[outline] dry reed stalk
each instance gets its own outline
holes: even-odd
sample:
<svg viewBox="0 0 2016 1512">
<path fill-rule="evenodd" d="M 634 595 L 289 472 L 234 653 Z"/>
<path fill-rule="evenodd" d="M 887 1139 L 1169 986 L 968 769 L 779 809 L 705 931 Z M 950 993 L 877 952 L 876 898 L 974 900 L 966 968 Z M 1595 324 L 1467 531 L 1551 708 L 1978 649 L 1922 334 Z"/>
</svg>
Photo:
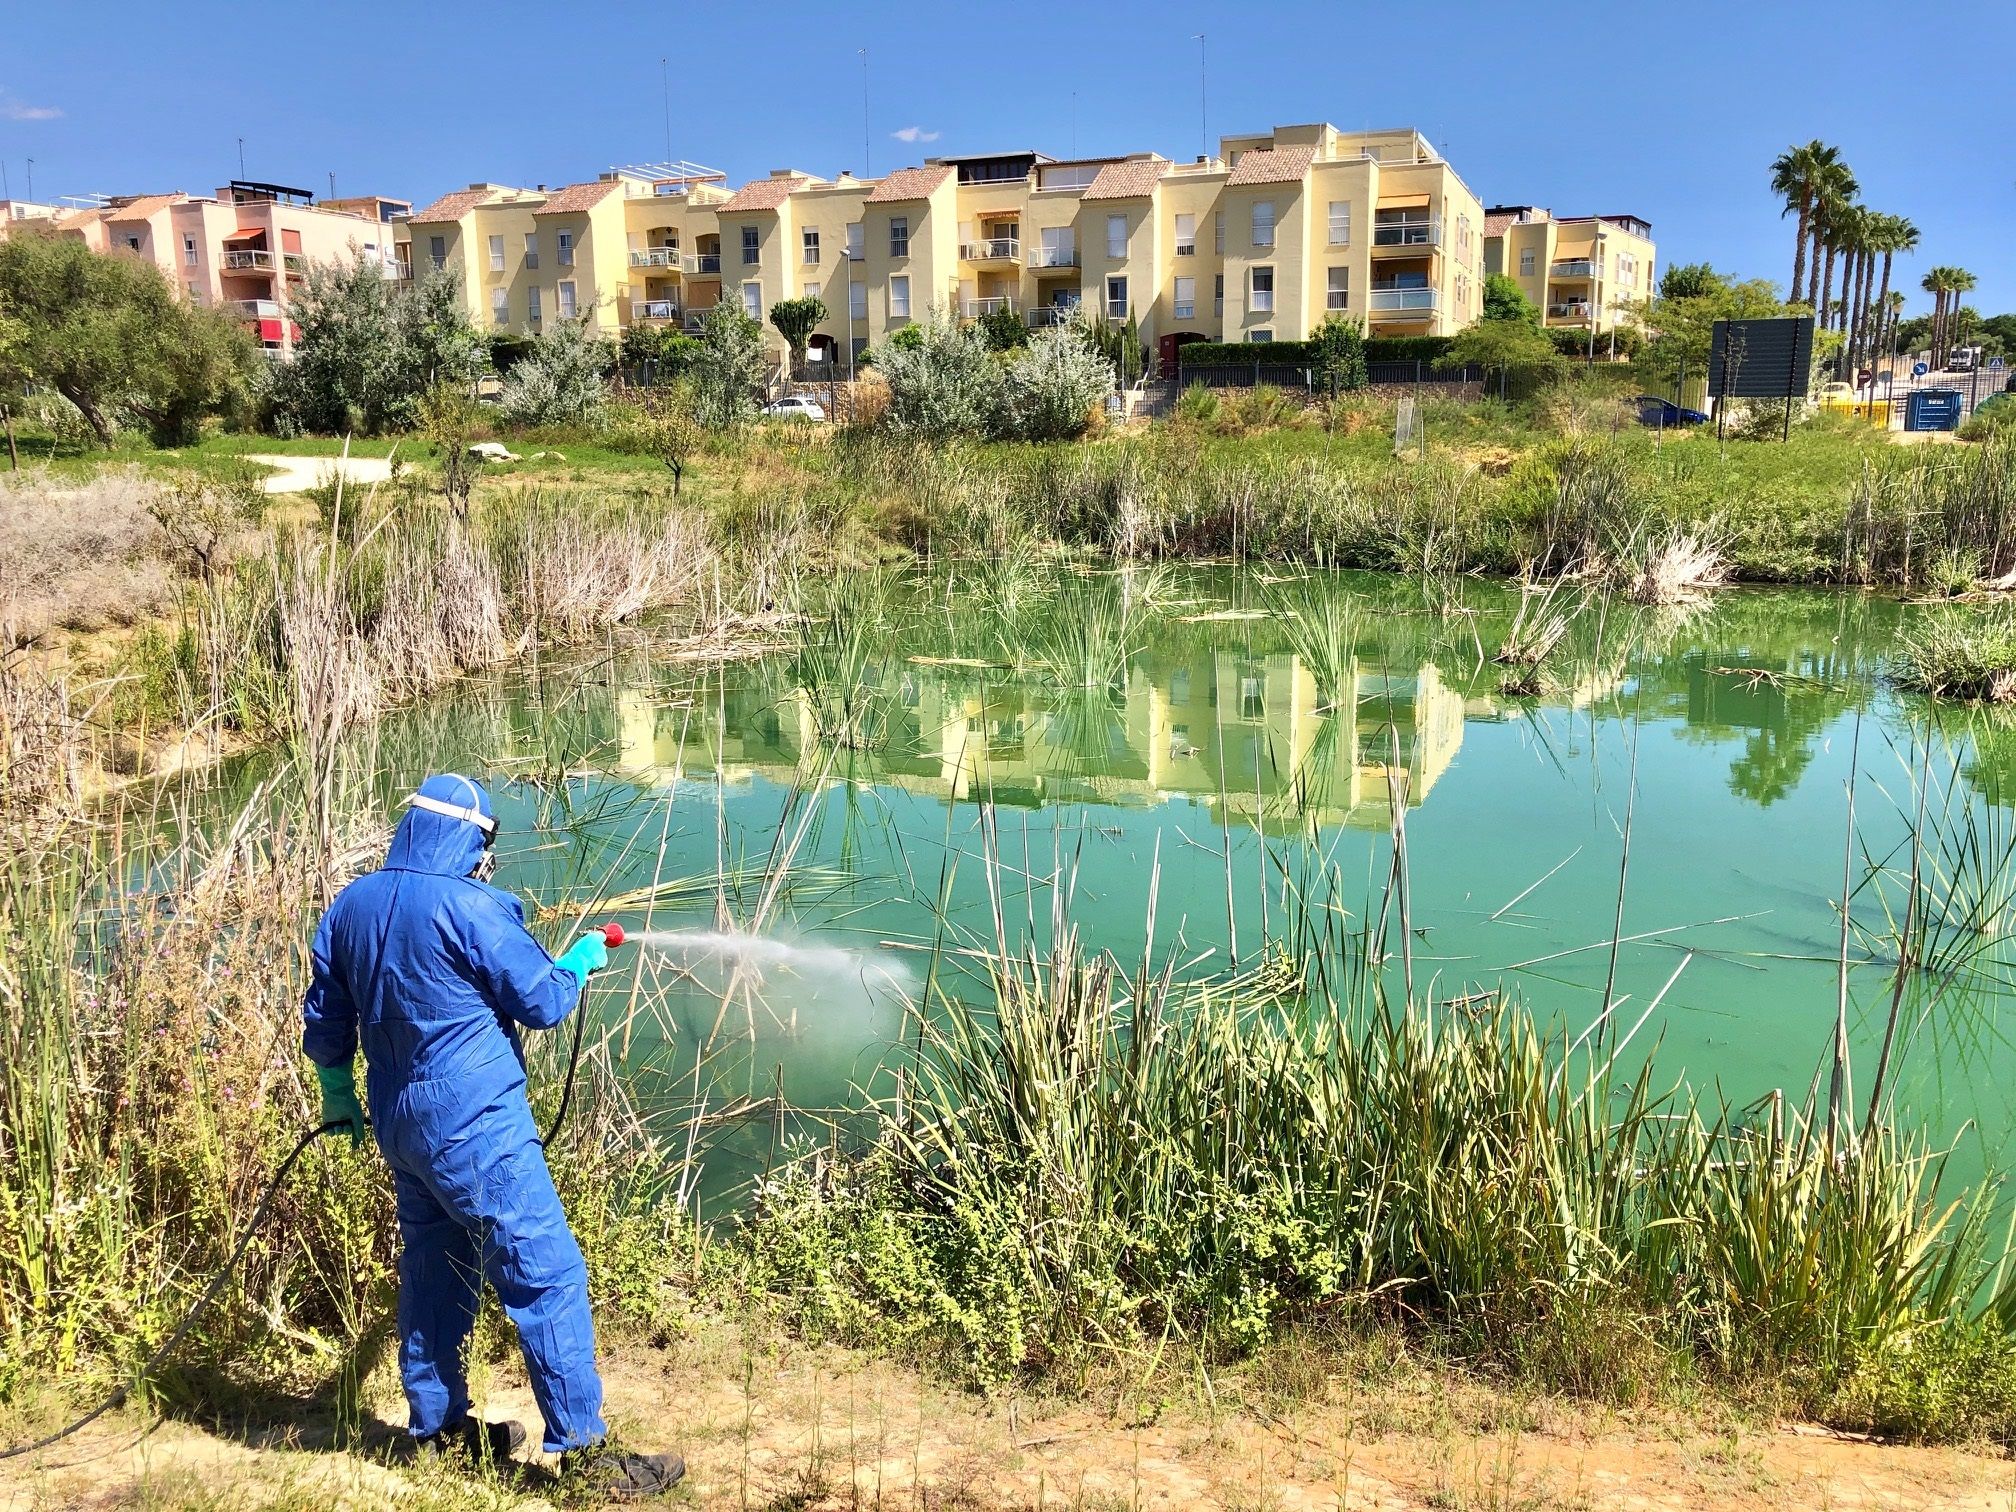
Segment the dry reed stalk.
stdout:
<svg viewBox="0 0 2016 1512">
<path fill-rule="evenodd" d="M 1730 564 L 1718 544 L 1704 536 L 1684 530 L 1650 544 L 1628 573 L 1627 591 L 1633 602 L 1660 607 L 1694 602 L 1708 590 L 1726 582 Z"/>
</svg>

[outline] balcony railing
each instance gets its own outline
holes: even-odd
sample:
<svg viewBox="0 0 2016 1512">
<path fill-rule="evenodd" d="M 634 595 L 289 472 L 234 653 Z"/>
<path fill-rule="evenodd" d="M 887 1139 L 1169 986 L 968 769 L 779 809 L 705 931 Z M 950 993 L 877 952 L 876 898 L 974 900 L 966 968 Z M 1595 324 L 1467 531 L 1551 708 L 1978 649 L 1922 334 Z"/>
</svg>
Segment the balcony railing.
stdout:
<svg viewBox="0 0 2016 1512">
<path fill-rule="evenodd" d="M 1378 248 L 1403 247 L 1428 247 L 1439 246 L 1442 230 L 1440 218 L 1431 216 L 1389 220 L 1376 220 L 1373 229 L 1373 245 Z"/>
<path fill-rule="evenodd" d="M 719 252 L 688 254 L 684 260 L 684 271 L 690 274 L 701 275 L 719 275 L 721 271 L 721 256 Z"/>
<path fill-rule="evenodd" d="M 1568 259 L 1556 261 L 1550 264 L 1550 277 L 1566 279 L 1589 279 L 1599 276 L 1600 266 L 1591 259 Z"/>
<path fill-rule="evenodd" d="M 1013 310 L 1017 304 L 1013 297 L 1006 296 L 967 299 L 963 304 L 963 313 L 973 319 L 1005 310 Z"/>
<path fill-rule="evenodd" d="M 1066 269 L 1079 267 L 1079 254 L 1075 244 L 1068 246 L 1033 246 L 1028 249 L 1027 264 L 1033 269 Z"/>
<path fill-rule="evenodd" d="M 1373 314 L 1406 312 L 1434 312 L 1438 303 L 1438 291 L 1432 288 L 1403 288 L 1374 286 L 1371 290 L 1369 308 Z"/>
<path fill-rule="evenodd" d="M 1035 306 L 1025 313 L 1026 322 L 1033 330 L 1046 327 L 1067 325 L 1080 315 L 1080 307 L 1075 304 L 1050 304 Z"/>
<path fill-rule="evenodd" d="M 679 319 L 681 313 L 679 305 L 672 300 L 649 300 L 631 299 L 630 306 L 633 321 L 667 321 Z"/>
<path fill-rule="evenodd" d="M 304 254 L 294 253 L 285 253 L 284 258 L 284 266 L 287 273 L 300 274 L 307 272 L 308 260 Z"/>
<path fill-rule="evenodd" d="M 229 302 L 243 315 L 251 318 L 268 319 L 281 319 L 282 311 L 279 302 L 268 300 L 242 299 Z"/>
<path fill-rule="evenodd" d="M 1547 305 L 1547 314 L 1550 319 L 1579 323 L 1587 323 L 1591 313 L 1591 305 L 1581 302 L 1561 302 Z"/>
<path fill-rule="evenodd" d="M 638 250 L 632 250 L 629 255 L 630 266 L 634 268 L 664 268 L 678 271 L 682 266 L 680 254 L 677 248 L 660 247 Z"/>
<path fill-rule="evenodd" d="M 393 260 L 386 263 L 386 276 L 399 281 L 411 281 L 414 277 L 412 263 L 404 261 Z"/>
<path fill-rule="evenodd" d="M 1019 239 L 1014 237 L 992 237 L 961 244 L 960 254 L 961 260 L 977 262 L 1000 261 L 1018 261 L 1021 255 L 1021 245 Z"/>
<path fill-rule="evenodd" d="M 224 252 L 221 265 L 225 271 L 272 271 L 275 266 L 273 256 L 269 251 L 245 250 Z"/>
</svg>

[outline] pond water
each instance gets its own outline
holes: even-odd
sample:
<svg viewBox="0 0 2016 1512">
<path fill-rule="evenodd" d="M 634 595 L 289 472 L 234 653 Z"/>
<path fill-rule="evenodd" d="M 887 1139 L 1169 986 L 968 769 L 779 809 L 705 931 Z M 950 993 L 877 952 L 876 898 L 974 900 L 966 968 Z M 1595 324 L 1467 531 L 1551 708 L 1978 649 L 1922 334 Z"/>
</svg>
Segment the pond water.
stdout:
<svg viewBox="0 0 2016 1512">
<path fill-rule="evenodd" d="M 1732 590 L 1685 614 L 1559 596 L 1524 610 L 1515 586 L 1206 569 L 1084 574 L 1013 568 L 851 584 L 804 651 L 722 666 L 677 661 L 641 635 L 597 657 L 525 666 L 389 720 L 371 737 L 388 804 L 429 769 L 487 772 L 504 815 L 499 882 L 547 906 L 547 939 L 558 942 L 583 899 L 647 937 L 594 986 L 595 1040 L 723 1194 L 888 1078 L 884 1064 L 934 957 L 942 986 L 961 991 L 972 949 L 1047 937 L 1058 886 L 1087 940 L 1138 962 L 1153 890 L 1156 955 L 1223 971 L 1283 925 L 1283 879 L 1328 870 L 1346 907 L 1377 912 L 1390 870 L 1397 807 L 1403 816 L 1415 987 L 1438 1001 L 1502 984 L 1576 1027 L 1594 1017 L 1612 968 L 1627 1027 L 1674 977 L 1637 1043 L 1658 1046 L 1658 1077 L 1745 1105 L 1778 1089 L 1800 1102 L 1828 1052 L 1834 1023 L 1851 752 L 1857 757 L 1851 1005 L 1859 1097 L 1889 1008 L 1916 787 L 1930 745 L 1926 886 L 1944 969 L 1913 977 L 1900 1109 L 1958 1147 L 1956 1176 L 1996 1162 L 2009 1135 L 2012 1061 L 1999 1026 L 2016 743 L 1980 714 L 1942 714 L 1894 693 L 1880 675 L 1906 608 L 1880 598 L 1815 591 Z M 1563 632 L 1533 677 L 1491 659 L 1510 634 L 1544 638 L 1555 614 Z M 1629 856 L 1619 931 L 1618 897 L 1628 813 Z"/>
</svg>

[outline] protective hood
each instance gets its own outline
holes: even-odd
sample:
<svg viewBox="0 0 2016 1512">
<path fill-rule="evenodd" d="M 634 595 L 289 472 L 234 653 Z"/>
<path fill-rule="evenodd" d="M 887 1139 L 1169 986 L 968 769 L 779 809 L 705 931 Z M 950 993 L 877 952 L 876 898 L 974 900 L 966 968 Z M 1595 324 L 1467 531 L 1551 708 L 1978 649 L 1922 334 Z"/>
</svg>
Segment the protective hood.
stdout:
<svg viewBox="0 0 2016 1512">
<path fill-rule="evenodd" d="M 459 878 L 469 877 L 484 854 L 486 835 L 476 823 L 417 807 L 409 807 L 399 823 L 384 864 L 387 869 L 421 872 Z M 489 819 L 494 814 L 488 794 L 478 782 L 456 774 L 436 774 L 421 784 L 417 795 L 457 809 L 473 809 Z"/>
</svg>

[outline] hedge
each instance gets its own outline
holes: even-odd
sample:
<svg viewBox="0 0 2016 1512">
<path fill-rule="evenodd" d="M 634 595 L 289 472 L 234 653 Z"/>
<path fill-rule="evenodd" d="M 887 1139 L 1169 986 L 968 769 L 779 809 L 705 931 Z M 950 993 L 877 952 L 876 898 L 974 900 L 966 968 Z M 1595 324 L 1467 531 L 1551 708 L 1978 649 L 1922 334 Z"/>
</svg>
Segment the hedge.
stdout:
<svg viewBox="0 0 2016 1512">
<path fill-rule="evenodd" d="M 1270 342 L 1194 342 L 1178 347 L 1179 366 L 1310 365 L 1315 361 L 1312 343 L 1305 341 L 1278 341 Z M 1409 361 L 1431 362 L 1448 352 L 1452 338 L 1438 336 L 1368 338 L 1363 345 L 1367 363 Z"/>
</svg>

